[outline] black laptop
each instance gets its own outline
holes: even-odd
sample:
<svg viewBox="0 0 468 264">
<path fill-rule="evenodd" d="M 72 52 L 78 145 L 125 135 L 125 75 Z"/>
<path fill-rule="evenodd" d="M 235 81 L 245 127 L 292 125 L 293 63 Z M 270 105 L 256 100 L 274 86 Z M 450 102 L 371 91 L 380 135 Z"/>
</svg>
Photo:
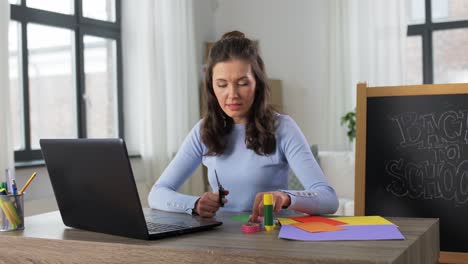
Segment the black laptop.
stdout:
<svg viewBox="0 0 468 264">
<path fill-rule="evenodd" d="M 40 143 L 43 155 L 63 222 L 67 226 L 91 231 L 141 239 L 154 239 L 208 229 L 223 224 L 213 218 L 204 218 L 181 213 L 173 213 L 150 209 L 143 210 L 139 198 L 125 143 L 122 139 L 41 139 Z"/>
</svg>

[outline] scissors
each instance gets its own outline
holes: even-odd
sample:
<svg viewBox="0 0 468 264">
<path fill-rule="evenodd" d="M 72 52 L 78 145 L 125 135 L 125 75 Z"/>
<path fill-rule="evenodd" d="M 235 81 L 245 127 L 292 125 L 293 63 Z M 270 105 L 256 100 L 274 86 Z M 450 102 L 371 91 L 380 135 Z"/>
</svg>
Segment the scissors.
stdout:
<svg viewBox="0 0 468 264">
<path fill-rule="evenodd" d="M 224 207 L 224 205 L 222 201 L 222 200 L 225 196 L 224 193 L 224 189 L 220 183 L 216 170 L 215 169 L 215 174 L 217 182 L 218 187 L 219 199 L 219 203 L 221 207 Z"/>
</svg>

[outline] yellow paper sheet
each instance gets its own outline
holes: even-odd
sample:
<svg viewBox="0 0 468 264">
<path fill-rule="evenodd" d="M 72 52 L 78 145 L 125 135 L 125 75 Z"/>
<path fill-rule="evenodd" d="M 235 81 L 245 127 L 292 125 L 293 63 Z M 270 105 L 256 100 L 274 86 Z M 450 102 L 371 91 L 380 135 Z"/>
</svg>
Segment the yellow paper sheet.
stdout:
<svg viewBox="0 0 468 264">
<path fill-rule="evenodd" d="M 348 217 L 329 217 L 329 219 L 331 219 L 347 223 L 349 225 L 376 225 L 393 224 L 393 223 L 380 216 L 352 216 Z"/>
<path fill-rule="evenodd" d="M 277 219 L 280 223 L 282 225 L 289 225 L 297 223 L 299 223 L 299 222 L 292 219 L 288 218 L 277 217 Z"/>
<path fill-rule="evenodd" d="M 308 232 L 324 232 L 331 231 L 344 230 L 341 227 L 325 223 L 321 222 L 307 222 L 303 223 L 299 223 L 293 224 L 291 225 L 294 226 Z"/>
</svg>

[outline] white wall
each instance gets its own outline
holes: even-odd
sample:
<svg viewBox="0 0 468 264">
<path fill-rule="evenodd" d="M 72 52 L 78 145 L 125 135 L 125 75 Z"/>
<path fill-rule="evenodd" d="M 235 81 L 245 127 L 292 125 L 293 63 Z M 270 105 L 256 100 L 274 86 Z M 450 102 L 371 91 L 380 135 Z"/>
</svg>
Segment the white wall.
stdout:
<svg viewBox="0 0 468 264">
<path fill-rule="evenodd" d="M 328 86 L 328 45 L 328 5 L 327 0 L 296 0 L 292 1 L 272 0 L 238 0 L 234 1 L 226 0 L 220 0 L 214 14 L 216 38 L 217 39 L 225 32 L 233 30 L 239 30 L 245 33 L 248 37 L 259 41 L 260 51 L 264 60 L 270 78 L 281 79 L 283 83 L 283 89 L 284 111 L 295 119 L 303 131 L 310 144 L 320 144 L 320 149 L 324 149 L 337 146 L 329 146 L 323 145 L 326 141 L 323 119 L 327 106 L 322 93 Z"/>
<path fill-rule="evenodd" d="M 217 0 L 194 0 L 194 11 L 193 15 L 194 19 L 194 28 L 196 48 L 198 71 L 200 78 L 201 72 L 201 65 L 206 62 L 204 56 L 205 54 L 205 42 L 209 41 L 213 41 L 215 38 L 214 13 L 216 9 L 217 5 Z"/>
</svg>

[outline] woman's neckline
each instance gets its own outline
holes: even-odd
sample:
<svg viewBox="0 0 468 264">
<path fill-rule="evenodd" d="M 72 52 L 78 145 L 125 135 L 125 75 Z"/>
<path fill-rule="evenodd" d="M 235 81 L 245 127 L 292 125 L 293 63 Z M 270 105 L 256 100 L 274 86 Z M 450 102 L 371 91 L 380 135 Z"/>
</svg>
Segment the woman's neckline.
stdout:
<svg viewBox="0 0 468 264">
<path fill-rule="evenodd" d="M 234 129 L 241 129 L 245 128 L 245 124 L 238 124 L 234 123 Z"/>
</svg>

